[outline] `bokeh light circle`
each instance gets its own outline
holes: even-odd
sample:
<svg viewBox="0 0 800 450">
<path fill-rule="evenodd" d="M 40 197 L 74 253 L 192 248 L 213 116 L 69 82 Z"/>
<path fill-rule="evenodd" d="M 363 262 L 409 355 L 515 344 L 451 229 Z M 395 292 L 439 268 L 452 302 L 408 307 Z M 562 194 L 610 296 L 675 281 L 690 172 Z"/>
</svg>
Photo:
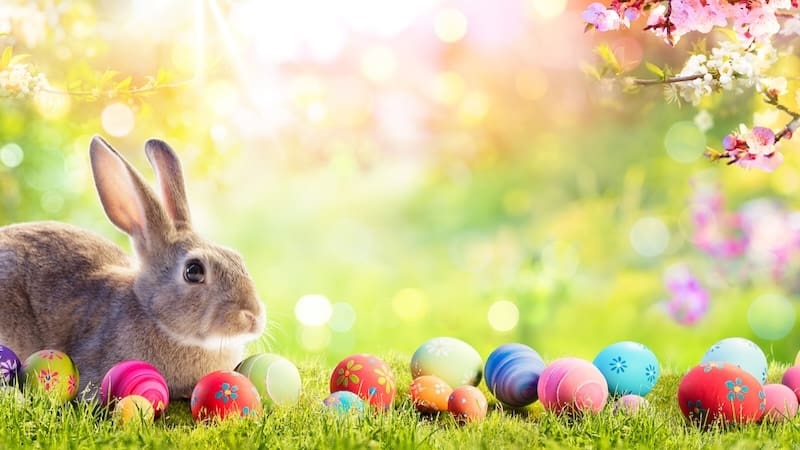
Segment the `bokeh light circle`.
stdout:
<svg viewBox="0 0 800 450">
<path fill-rule="evenodd" d="M 317 352 L 325 350 L 329 347 L 331 340 L 331 332 L 328 327 L 320 326 L 305 326 L 300 329 L 298 339 L 303 349 L 310 352 Z"/>
<path fill-rule="evenodd" d="M 361 60 L 361 70 L 365 77 L 370 80 L 377 83 L 384 82 L 391 78 L 395 72 L 398 64 L 394 52 L 388 47 L 381 45 L 376 45 L 367 49 L 363 54 Z"/>
<path fill-rule="evenodd" d="M 435 18 L 434 31 L 436 35 L 442 42 L 449 43 L 453 43 L 457 42 L 463 38 L 467 32 L 468 24 L 466 17 L 460 10 L 447 8 L 438 12 Z"/>
<path fill-rule="evenodd" d="M 530 10 L 539 17 L 547 19 L 552 19 L 557 17 L 564 13 L 567 4 L 567 0 L 527 0 Z"/>
<path fill-rule="evenodd" d="M 636 221 L 633 225 L 630 232 L 630 242 L 634 250 L 641 255 L 647 257 L 653 257 L 661 255 L 667 248 L 670 238 L 670 234 L 666 225 L 661 219 L 654 217 L 643 217 Z"/>
<path fill-rule="evenodd" d="M 331 303 L 328 298 L 322 295 L 312 294 L 302 296 L 295 305 L 295 315 L 298 321 L 303 324 L 311 327 L 323 325 L 329 322 L 333 313 L 333 309 Z"/>
<path fill-rule="evenodd" d="M 797 313 L 794 306 L 788 299 L 781 295 L 773 294 L 768 294 L 757 298 L 752 302 L 747 312 L 747 319 L 750 326 L 754 333 L 760 338 L 770 340 L 778 340 L 787 336 L 791 331 L 795 323 Z"/>
<path fill-rule="evenodd" d="M 330 320 L 328 324 L 332 331 L 343 333 L 350 331 L 353 327 L 356 321 L 356 311 L 351 304 L 343 302 L 332 304 L 332 312 Z"/>
<path fill-rule="evenodd" d="M 397 292 L 392 299 L 392 305 L 393 311 L 398 318 L 404 321 L 411 322 L 422 319 L 427 315 L 429 309 L 427 296 L 420 290 L 412 288 L 405 288 Z"/>
<path fill-rule="evenodd" d="M 671 158 L 678 162 L 685 163 L 690 163 L 701 157 L 706 147 L 706 138 L 704 133 L 691 121 L 681 121 L 672 125 L 667 132 L 664 139 L 664 144 L 666 151 Z"/>
<path fill-rule="evenodd" d="M 14 168 L 20 165 L 24 158 L 24 153 L 22 149 L 18 144 L 14 143 L 8 143 L 3 146 L 0 150 L 0 160 L 6 167 L 10 168 Z"/>
<path fill-rule="evenodd" d="M 101 115 L 101 123 L 104 130 L 109 134 L 116 137 L 120 137 L 128 135 L 134 129 L 135 119 L 133 111 L 126 105 L 122 103 L 112 103 L 104 108 Z"/>
<path fill-rule="evenodd" d="M 517 306 L 513 302 L 506 300 L 501 300 L 492 304 L 488 311 L 487 318 L 490 326 L 495 330 L 501 332 L 506 332 L 515 328 L 519 320 L 519 311 Z"/>
</svg>

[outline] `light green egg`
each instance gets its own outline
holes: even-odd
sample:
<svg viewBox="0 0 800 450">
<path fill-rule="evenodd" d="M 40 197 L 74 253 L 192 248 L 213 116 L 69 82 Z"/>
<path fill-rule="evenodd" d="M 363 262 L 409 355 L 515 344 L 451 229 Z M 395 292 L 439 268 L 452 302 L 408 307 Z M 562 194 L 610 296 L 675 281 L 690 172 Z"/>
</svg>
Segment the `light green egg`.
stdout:
<svg viewBox="0 0 800 450">
<path fill-rule="evenodd" d="M 430 340 L 421 345 L 412 356 L 411 365 L 411 373 L 413 378 L 425 375 L 433 375 L 440 378 L 454 388 L 465 385 L 477 386 L 481 380 L 483 363 L 481 356 L 473 347 L 461 340 L 450 337 L 438 337 Z"/>
<path fill-rule="evenodd" d="M 289 406 L 298 403 L 301 391 L 301 379 L 297 367 L 287 359 L 279 355 L 268 353 L 260 353 L 247 358 L 238 365 L 235 370 L 250 379 L 258 391 L 265 406 Z"/>
</svg>

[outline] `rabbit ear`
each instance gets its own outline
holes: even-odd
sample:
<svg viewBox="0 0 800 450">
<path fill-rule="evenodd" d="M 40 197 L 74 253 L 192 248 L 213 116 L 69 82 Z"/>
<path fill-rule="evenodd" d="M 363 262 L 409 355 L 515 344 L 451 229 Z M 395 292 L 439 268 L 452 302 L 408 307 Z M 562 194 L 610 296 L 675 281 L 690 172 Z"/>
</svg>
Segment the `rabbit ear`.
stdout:
<svg viewBox="0 0 800 450">
<path fill-rule="evenodd" d="M 166 237 L 172 228 L 166 213 L 153 192 L 136 170 L 116 151 L 104 140 L 98 136 L 93 136 L 90 146 L 90 157 L 95 183 L 104 209 L 111 222 L 131 236 L 139 254 L 153 254 L 164 244 Z"/>
<path fill-rule="evenodd" d="M 176 154 L 166 142 L 156 139 L 149 139 L 145 145 L 145 151 L 148 159 L 155 171 L 160 189 L 162 203 L 167 213 L 171 218 L 176 229 L 187 229 L 191 227 L 191 222 L 182 171 L 180 162 Z"/>
</svg>

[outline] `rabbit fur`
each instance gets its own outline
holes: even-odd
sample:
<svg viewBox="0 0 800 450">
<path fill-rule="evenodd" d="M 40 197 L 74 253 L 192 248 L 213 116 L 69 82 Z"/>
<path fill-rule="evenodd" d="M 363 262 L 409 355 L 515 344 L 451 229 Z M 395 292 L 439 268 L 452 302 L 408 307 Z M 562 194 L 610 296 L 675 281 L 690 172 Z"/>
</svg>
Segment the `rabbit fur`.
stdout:
<svg viewBox="0 0 800 450">
<path fill-rule="evenodd" d="M 118 362 L 135 359 L 150 362 L 166 377 L 172 398 L 188 398 L 197 380 L 213 370 L 231 370 L 242 359 L 245 344 L 263 334 L 267 314 L 239 254 L 202 238 L 192 228 L 180 162 L 174 151 L 163 141 L 152 139 L 145 143 L 145 153 L 156 174 L 161 200 L 130 164 L 100 136 L 92 138 L 89 150 L 94 181 L 103 207 L 110 221 L 130 236 L 136 256 L 130 256 L 106 238 L 58 221 L 14 224 L 0 228 L 0 343 L 16 351 L 22 359 L 41 349 L 61 350 L 71 357 L 80 371 L 80 393 L 93 398 L 105 373 Z"/>
</svg>

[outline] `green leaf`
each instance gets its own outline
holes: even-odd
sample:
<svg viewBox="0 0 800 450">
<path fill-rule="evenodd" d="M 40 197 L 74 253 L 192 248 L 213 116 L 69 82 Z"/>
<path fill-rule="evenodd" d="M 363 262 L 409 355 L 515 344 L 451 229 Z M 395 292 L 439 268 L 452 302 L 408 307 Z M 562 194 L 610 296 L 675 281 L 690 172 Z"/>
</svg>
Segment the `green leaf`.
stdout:
<svg viewBox="0 0 800 450">
<path fill-rule="evenodd" d="M 596 50 L 596 52 L 603 61 L 614 73 L 618 75 L 622 72 L 622 68 L 616 56 L 613 51 L 608 44 L 604 43 L 599 46 Z"/>
<path fill-rule="evenodd" d="M 13 56 L 13 50 L 11 46 L 7 46 L 4 50 L 1 57 L 0 55 L 0 69 L 7 67 L 8 67 Z"/>
<path fill-rule="evenodd" d="M 659 78 L 663 80 L 665 78 L 665 74 L 664 70 L 660 68 L 660 67 L 654 64 L 649 62 L 645 62 L 645 67 L 646 65 L 647 70 L 659 77 Z"/>
</svg>

